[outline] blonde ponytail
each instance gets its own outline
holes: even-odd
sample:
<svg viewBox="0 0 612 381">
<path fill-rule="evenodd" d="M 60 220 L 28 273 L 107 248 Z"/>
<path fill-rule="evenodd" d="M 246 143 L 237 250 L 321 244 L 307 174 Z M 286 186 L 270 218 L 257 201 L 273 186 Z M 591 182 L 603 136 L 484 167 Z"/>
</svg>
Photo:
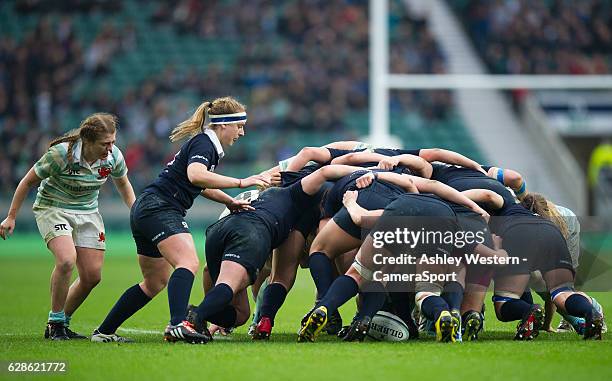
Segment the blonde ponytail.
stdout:
<svg viewBox="0 0 612 381">
<path fill-rule="evenodd" d="M 210 102 L 208 101 L 202 103 L 196 110 L 190 118 L 182 122 L 176 127 L 173 129 L 170 135 L 170 140 L 173 142 L 179 141 L 185 138 L 191 138 L 205 129 L 203 128 L 210 127 L 204 125 L 207 115 L 216 115 L 229 114 L 246 111 L 246 107 L 235 99 L 231 97 L 220 97 L 222 98 L 217 98 Z M 214 129 L 216 127 L 212 126 L 210 128 Z"/>
<path fill-rule="evenodd" d="M 521 204 L 528 209 L 546 219 L 554 223 L 559 229 L 566 240 L 569 235 L 569 230 L 564 218 L 560 214 L 554 203 L 548 200 L 542 195 L 538 193 L 528 192 L 521 201 Z"/>
<path fill-rule="evenodd" d="M 173 129 L 170 135 L 170 140 L 173 142 L 179 141 L 187 137 L 191 138 L 196 135 L 203 130 L 203 125 L 207 115 L 208 111 L 211 107 L 212 103 L 207 101 L 201 104 L 190 118 L 182 122 L 176 127 Z"/>
</svg>

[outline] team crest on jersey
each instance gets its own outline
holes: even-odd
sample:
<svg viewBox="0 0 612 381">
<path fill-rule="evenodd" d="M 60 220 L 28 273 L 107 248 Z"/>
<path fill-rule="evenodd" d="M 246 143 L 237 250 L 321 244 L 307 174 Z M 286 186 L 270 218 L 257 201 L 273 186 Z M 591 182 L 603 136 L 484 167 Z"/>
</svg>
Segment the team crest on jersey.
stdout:
<svg viewBox="0 0 612 381">
<path fill-rule="evenodd" d="M 79 163 L 72 163 L 72 165 L 68 167 L 68 174 L 71 175 L 78 175 L 79 173 L 80 167 Z"/>
<path fill-rule="evenodd" d="M 105 178 L 106 178 L 110 175 L 111 171 L 111 168 L 109 167 L 103 166 L 105 167 L 100 167 L 98 170 L 98 176 L 99 174 L 98 180 Z"/>
<path fill-rule="evenodd" d="M 101 232 L 99 233 L 98 242 L 105 242 L 105 234 L 104 232 Z"/>
</svg>

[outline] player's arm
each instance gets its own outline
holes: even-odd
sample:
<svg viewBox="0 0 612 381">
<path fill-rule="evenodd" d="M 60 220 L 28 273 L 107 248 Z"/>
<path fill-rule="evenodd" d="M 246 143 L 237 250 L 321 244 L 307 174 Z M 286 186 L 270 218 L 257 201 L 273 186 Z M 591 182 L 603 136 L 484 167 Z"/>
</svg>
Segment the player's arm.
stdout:
<svg viewBox="0 0 612 381">
<path fill-rule="evenodd" d="M 202 190 L 201 195 L 206 198 L 210 200 L 224 204 L 230 211 L 234 212 L 240 210 L 254 210 L 254 208 L 249 205 L 251 201 L 243 200 L 237 200 L 233 198 L 224 192 L 219 189 L 209 189 L 211 188 Z"/>
<path fill-rule="evenodd" d="M 330 151 L 326 148 L 320 147 L 303 147 L 297 155 L 293 157 L 288 166 L 286 170 L 289 171 L 298 171 L 305 167 L 309 161 L 313 161 L 321 164 L 329 162 L 331 159 L 331 155 Z"/>
<path fill-rule="evenodd" d="M 418 190 L 413 181 L 411 176 L 407 175 L 390 172 L 378 172 L 374 174 L 371 171 L 372 177 L 376 177 L 380 180 L 396 185 L 400 187 L 409 193 L 418 193 Z M 360 183 L 358 183 L 358 188 L 363 188 L 363 186 L 360 186 Z M 363 176 L 370 175 L 367 174 Z"/>
<path fill-rule="evenodd" d="M 113 182 L 123 201 L 130 209 L 135 200 L 135 194 L 132 186 L 129 180 L 127 175 L 115 178 L 113 176 Z"/>
<path fill-rule="evenodd" d="M 344 165 L 328 165 L 318 169 L 301 180 L 302 189 L 306 194 L 313 195 L 317 193 L 321 187 L 326 181 L 338 179 L 359 170 L 363 170 L 363 168 Z"/>
<path fill-rule="evenodd" d="M 372 228 L 377 219 L 383 214 L 384 210 L 381 209 L 377 210 L 368 210 L 362 207 L 357 203 L 358 193 L 357 191 L 347 191 L 343 196 L 343 204 L 347 210 L 353 222 L 358 226 L 365 228 Z"/>
<path fill-rule="evenodd" d="M 244 179 L 240 179 L 222 175 L 209 171 L 206 165 L 198 162 L 193 162 L 187 166 L 187 175 L 190 182 L 196 186 L 205 189 L 245 188 L 252 186 L 260 186 L 264 187 L 270 185 L 270 175 L 254 175 Z"/>
<path fill-rule="evenodd" d="M 367 163 L 379 162 L 389 157 L 384 155 L 372 152 L 362 151 L 364 152 L 353 152 L 334 158 L 331 162 L 331 164 L 354 165 L 359 165 Z"/>
<path fill-rule="evenodd" d="M 500 209 L 503 207 L 504 201 L 503 197 L 496 193 L 490 190 L 484 189 L 472 189 L 460 192 L 473 201 L 479 203 L 487 205 L 491 209 Z"/>
<path fill-rule="evenodd" d="M 5 239 L 14 232 L 15 222 L 17 214 L 21 207 L 30 189 L 40 183 L 41 179 L 36 173 L 33 166 L 22 179 L 19 183 L 13 196 L 7 217 L 0 224 L 0 237 Z"/>
<path fill-rule="evenodd" d="M 396 155 L 398 156 L 386 157 L 380 162 L 378 166 L 383 169 L 391 169 L 384 167 L 383 163 L 390 160 L 395 160 L 391 164 L 397 160 L 396 166 L 399 165 L 409 168 L 412 171 L 417 175 L 421 177 L 427 178 L 431 178 L 432 173 L 433 169 L 432 165 L 426 160 L 422 157 L 409 154 Z"/>
<path fill-rule="evenodd" d="M 437 148 L 431 148 L 427 149 L 420 149 L 419 156 L 429 162 L 437 161 L 450 164 L 462 166 L 462 167 L 474 169 L 483 173 L 487 174 L 480 164 L 473 160 L 459 153 L 453 151 Z"/>
<path fill-rule="evenodd" d="M 435 180 L 424 179 L 416 176 L 411 176 L 414 183 L 420 192 L 425 193 L 432 193 L 446 200 L 465 206 L 476 213 L 480 214 L 482 216 L 488 221 L 489 215 L 488 213 L 462 193 L 447 185 Z"/>
<path fill-rule="evenodd" d="M 496 179 L 502 184 L 511 188 L 519 199 L 522 199 L 525 194 L 527 193 L 526 188 L 526 183 L 520 173 L 514 170 L 509 169 L 505 169 L 497 167 L 491 167 L 488 171 L 487 175 L 492 178 Z"/>
</svg>

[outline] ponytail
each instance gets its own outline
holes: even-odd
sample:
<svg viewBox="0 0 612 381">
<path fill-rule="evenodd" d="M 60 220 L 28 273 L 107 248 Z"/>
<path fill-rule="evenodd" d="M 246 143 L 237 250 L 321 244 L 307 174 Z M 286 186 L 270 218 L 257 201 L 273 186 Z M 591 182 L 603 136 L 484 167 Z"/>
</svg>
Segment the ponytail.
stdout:
<svg viewBox="0 0 612 381">
<path fill-rule="evenodd" d="M 203 130 L 204 124 L 207 114 L 211 107 L 212 103 L 207 101 L 201 104 L 196 110 L 190 118 L 182 122 L 176 127 L 173 129 L 170 135 L 170 141 L 175 142 L 181 140 L 187 137 L 191 138 L 196 135 Z"/>
<path fill-rule="evenodd" d="M 524 207 L 546 219 L 554 223 L 560 230 L 564 238 L 568 238 L 569 234 L 569 230 L 564 219 L 560 214 L 554 203 L 546 199 L 543 195 L 537 193 L 527 192 L 521 201 L 521 203 Z"/>
<path fill-rule="evenodd" d="M 81 122 L 79 128 L 71 130 L 64 135 L 53 140 L 49 144 L 49 148 L 58 144 L 68 142 L 67 157 L 69 164 L 72 164 L 73 160 L 73 149 L 76 142 L 80 139 L 86 140 L 92 142 L 96 141 L 101 135 L 116 132 L 118 121 L 116 116 L 108 113 L 96 113 L 89 116 Z"/>
<path fill-rule="evenodd" d="M 203 102 L 196 110 L 190 118 L 177 125 L 172 131 L 170 135 L 170 141 L 175 142 L 187 138 L 191 138 L 204 130 L 204 128 L 208 128 L 215 129 L 215 126 L 205 126 L 204 124 L 208 115 L 219 115 L 236 113 L 246 111 L 246 107 L 235 99 L 230 96 L 226 97 L 217 98 L 212 101 Z"/>
</svg>

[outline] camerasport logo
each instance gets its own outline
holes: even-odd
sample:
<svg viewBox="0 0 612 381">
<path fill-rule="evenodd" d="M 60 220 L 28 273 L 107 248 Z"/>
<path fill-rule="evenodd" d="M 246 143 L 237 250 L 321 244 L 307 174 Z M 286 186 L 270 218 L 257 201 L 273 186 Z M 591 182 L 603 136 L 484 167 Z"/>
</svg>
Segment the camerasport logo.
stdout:
<svg viewBox="0 0 612 381">
<path fill-rule="evenodd" d="M 105 234 L 104 232 L 100 232 L 99 234 L 98 241 L 101 242 L 105 242 Z"/>
<path fill-rule="evenodd" d="M 99 175 L 98 179 L 100 179 L 107 178 L 111 172 L 111 169 L 112 168 L 104 166 L 106 167 L 100 167 L 98 170 L 98 175 Z"/>
</svg>

